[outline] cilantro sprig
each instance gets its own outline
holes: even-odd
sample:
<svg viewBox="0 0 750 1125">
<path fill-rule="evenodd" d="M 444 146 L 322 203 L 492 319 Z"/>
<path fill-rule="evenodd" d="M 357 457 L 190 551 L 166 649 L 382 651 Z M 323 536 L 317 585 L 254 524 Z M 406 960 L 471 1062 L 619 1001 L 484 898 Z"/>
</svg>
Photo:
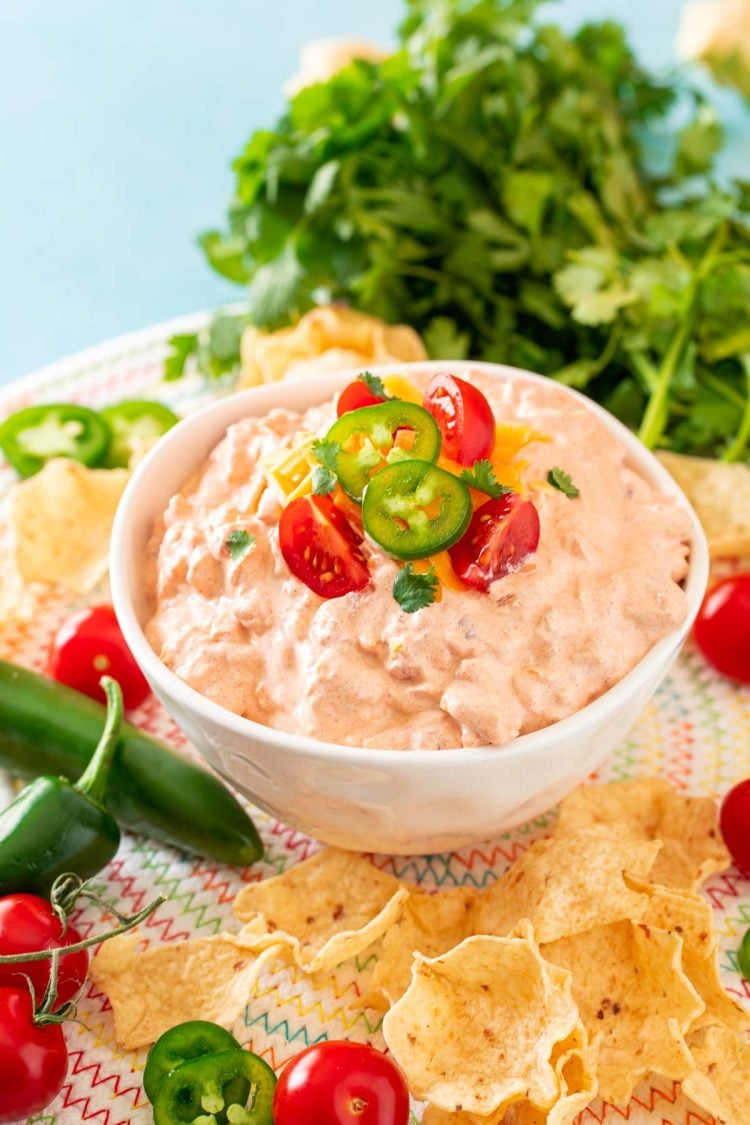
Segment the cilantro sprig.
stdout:
<svg viewBox="0 0 750 1125">
<path fill-rule="evenodd" d="M 176 337 L 166 370 L 172 379 L 196 366 L 208 376 L 229 377 L 239 369 L 241 335 L 248 322 L 265 329 L 280 328 L 320 301 L 341 301 L 391 322 L 405 319 L 420 333 L 432 357 L 446 360 L 473 357 L 540 371 L 593 397 L 639 433 L 647 445 L 744 461 L 750 449 L 750 332 L 746 324 L 750 287 L 750 184 L 720 184 L 714 170 L 722 143 L 722 126 L 702 93 L 691 91 L 682 74 L 667 85 L 639 64 L 621 27 L 611 20 L 586 24 L 572 33 L 550 23 L 537 0 L 445 0 L 437 7 L 426 0 L 407 0 L 396 55 L 382 63 L 356 61 L 332 77 L 296 93 L 276 124 L 254 133 L 234 163 L 236 179 L 225 229 L 206 232 L 200 242 L 210 266 L 246 292 L 242 311 L 224 310 L 194 337 Z"/>
<path fill-rule="evenodd" d="M 498 481 L 491 463 L 486 459 L 475 461 L 471 470 L 465 468 L 460 475 L 460 479 L 472 488 L 485 493 L 493 498 L 497 498 L 513 490 Z"/>
<path fill-rule="evenodd" d="M 439 581 L 433 565 L 425 574 L 414 573 L 412 562 L 407 562 L 394 579 L 392 590 L 393 596 L 405 613 L 413 613 L 432 604 L 435 600 Z"/>
<path fill-rule="evenodd" d="M 387 401 L 392 397 L 388 393 L 381 378 L 366 371 L 357 376 L 358 380 L 362 382 L 373 395 Z"/>
<path fill-rule="evenodd" d="M 230 532 L 225 541 L 224 545 L 233 561 L 239 561 L 244 557 L 255 543 L 255 537 L 249 533 L 244 529 L 235 529 Z"/>
<path fill-rule="evenodd" d="M 318 464 L 313 470 L 313 492 L 317 495 L 329 494 L 334 488 L 337 482 L 336 467 L 336 460 L 340 451 L 339 443 L 323 439 L 319 439 L 312 443 L 312 452 Z"/>
<path fill-rule="evenodd" d="M 575 499 L 580 495 L 580 491 L 574 484 L 570 475 L 559 467 L 554 467 L 547 473 L 547 480 L 550 485 L 562 492 L 570 499 Z"/>
</svg>

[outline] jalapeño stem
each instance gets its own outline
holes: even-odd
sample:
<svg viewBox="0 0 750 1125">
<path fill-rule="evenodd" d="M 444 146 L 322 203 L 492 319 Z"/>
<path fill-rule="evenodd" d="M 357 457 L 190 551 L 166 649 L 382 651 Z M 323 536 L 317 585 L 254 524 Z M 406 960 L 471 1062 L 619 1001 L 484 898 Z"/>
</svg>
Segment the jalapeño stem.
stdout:
<svg viewBox="0 0 750 1125">
<path fill-rule="evenodd" d="M 103 804 L 112 761 L 120 736 L 123 718 L 123 704 L 122 693 L 118 682 L 109 676 L 102 676 L 100 683 L 107 697 L 107 711 L 105 725 L 99 742 L 84 772 L 74 788 L 98 804 Z"/>
</svg>

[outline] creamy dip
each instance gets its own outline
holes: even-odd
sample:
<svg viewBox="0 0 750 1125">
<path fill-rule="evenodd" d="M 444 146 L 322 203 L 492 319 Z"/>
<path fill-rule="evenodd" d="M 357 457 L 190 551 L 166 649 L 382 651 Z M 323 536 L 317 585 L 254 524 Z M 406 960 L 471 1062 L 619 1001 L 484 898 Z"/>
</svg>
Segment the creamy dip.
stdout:
<svg viewBox="0 0 750 1125">
<path fill-rule="evenodd" d="M 442 748 L 502 743 L 573 714 L 623 677 L 658 640 L 685 620 L 684 588 L 691 523 L 686 512 L 626 466 L 626 451 L 589 409 L 551 382 L 538 383 L 461 373 L 485 393 L 498 422 L 522 422 L 549 438 L 526 445 L 518 456 L 523 481 L 540 514 L 541 534 L 538 550 L 517 570 L 493 583 L 488 592 L 442 590 L 441 601 L 408 615 L 391 596 L 399 564 L 365 542 L 373 580 L 365 590 L 324 601 L 291 574 L 280 552 L 277 529 L 284 498 L 261 468 L 289 448 L 302 430 L 323 435 L 336 417 L 333 401 L 300 414 L 278 409 L 261 418 L 249 417 L 233 425 L 198 472 L 171 501 L 154 529 L 148 553 L 147 579 L 153 603 L 146 636 L 163 662 L 203 695 L 236 713 L 287 732 L 338 743 L 383 748 Z M 580 495 L 574 500 L 545 483 L 549 469 L 560 466 L 572 476 Z M 243 558 L 231 560 L 225 546 L 229 533 L 245 529 L 255 540 Z M 410 374 L 409 378 L 422 389 L 428 379 Z"/>
</svg>

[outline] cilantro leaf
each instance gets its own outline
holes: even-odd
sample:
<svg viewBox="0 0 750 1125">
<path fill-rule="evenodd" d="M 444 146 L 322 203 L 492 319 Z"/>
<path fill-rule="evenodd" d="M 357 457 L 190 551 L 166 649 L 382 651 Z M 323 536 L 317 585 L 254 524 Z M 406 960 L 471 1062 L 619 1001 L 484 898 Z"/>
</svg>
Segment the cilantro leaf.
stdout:
<svg viewBox="0 0 750 1125">
<path fill-rule="evenodd" d="M 337 482 L 336 467 L 336 460 L 340 451 L 339 442 L 325 440 L 316 440 L 312 445 L 312 452 L 319 464 L 313 471 L 313 493 L 319 495 L 328 494 L 333 490 Z"/>
<path fill-rule="evenodd" d="M 287 321 L 290 309 L 297 307 L 297 300 L 304 275 L 304 270 L 297 255 L 296 247 L 291 240 L 277 258 L 258 267 L 253 273 L 247 291 L 248 308 L 253 321 L 261 327 L 275 328 Z"/>
<path fill-rule="evenodd" d="M 340 446 L 338 442 L 325 439 L 318 439 L 313 442 L 311 447 L 313 455 L 318 463 L 335 473 L 337 458 L 340 452 Z"/>
<path fill-rule="evenodd" d="M 473 488 L 495 498 L 512 491 L 512 489 L 503 485 L 498 481 L 491 463 L 486 459 L 475 461 L 471 470 L 465 468 L 460 475 L 460 479 Z"/>
<path fill-rule="evenodd" d="M 337 479 L 335 473 L 324 466 L 318 466 L 313 469 L 312 477 L 313 485 L 312 491 L 315 495 L 326 495 L 333 491 L 335 487 Z"/>
<path fill-rule="evenodd" d="M 407 562 L 395 578 L 392 589 L 393 596 L 404 612 L 413 613 L 432 604 L 435 600 L 438 584 L 438 579 L 433 565 L 425 574 L 414 573 L 412 562 Z"/>
<path fill-rule="evenodd" d="M 565 494 L 568 498 L 573 499 L 580 495 L 579 489 L 574 484 L 569 474 L 558 467 L 554 467 L 548 472 L 547 479 L 548 483 Z"/>
<path fill-rule="evenodd" d="M 244 529 L 235 529 L 228 534 L 224 545 L 233 561 L 238 561 L 244 557 L 253 545 L 256 538 Z"/>
<path fill-rule="evenodd" d="M 184 374 L 188 359 L 195 354 L 198 344 L 198 334 L 179 334 L 171 337 L 167 342 L 171 350 L 164 362 L 164 381 L 174 381 L 180 378 Z"/>
<path fill-rule="evenodd" d="M 443 360 L 467 358 L 470 348 L 470 333 L 460 331 L 454 321 L 447 317 L 439 316 L 431 319 L 424 332 L 424 340 L 427 351 L 431 358 Z"/>
<path fill-rule="evenodd" d="M 371 394 L 384 400 L 388 400 L 392 397 L 387 393 L 381 378 L 368 372 L 363 372 L 357 377 L 367 388 Z"/>
<path fill-rule="evenodd" d="M 554 284 L 565 304 L 571 308 L 573 319 L 583 325 L 592 326 L 612 322 L 622 308 L 637 301 L 637 295 L 623 282 L 619 272 L 619 264 L 613 251 L 592 246 L 572 255 L 572 263 L 556 273 L 554 277 Z"/>
<path fill-rule="evenodd" d="M 225 238 L 219 231 L 205 231 L 200 234 L 198 240 L 200 246 L 213 269 L 222 276 L 233 282 L 241 284 L 246 282 L 248 278 L 248 272 L 243 260 L 245 249 L 245 240 L 235 234 Z"/>
</svg>

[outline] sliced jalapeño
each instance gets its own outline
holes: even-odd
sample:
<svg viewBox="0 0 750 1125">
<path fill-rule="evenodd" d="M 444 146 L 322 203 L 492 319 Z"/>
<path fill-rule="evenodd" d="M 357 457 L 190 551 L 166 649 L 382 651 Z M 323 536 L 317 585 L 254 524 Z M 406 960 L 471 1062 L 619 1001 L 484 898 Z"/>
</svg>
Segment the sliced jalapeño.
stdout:
<svg viewBox="0 0 750 1125">
<path fill-rule="evenodd" d="M 52 403 L 25 408 L 9 416 L 0 426 L 0 446 L 6 458 L 23 479 L 33 476 L 52 458 L 65 457 L 76 460 L 88 466 L 97 466 L 103 462 L 110 439 L 110 430 L 105 421 L 95 412 L 85 407 L 74 404 L 56 404 Z"/>
<path fill-rule="evenodd" d="M 153 1045 L 149 1051 L 143 1077 L 143 1088 L 148 1099 L 153 1103 L 160 1085 L 165 1076 L 186 1062 L 208 1054 L 240 1049 L 240 1045 L 231 1033 L 213 1022 L 195 1020 L 180 1024 L 166 1031 Z"/>
<path fill-rule="evenodd" d="M 393 557 L 409 560 L 431 556 L 451 546 L 461 538 L 469 524 L 472 514 L 472 503 L 468 488 L 459 478 L 428 462 L 411 460 L 397 462 L 381 470 L 368 484 L 364 496 L 362 513 L 364 527 L 369 537 Z"/>
<path fill-rule="evenodd" d="M 360 500 L 370 480 L 388 465 L 411 459 L 433 463 L 439 455 L 441 436 L 437 424 L 428 411 L 415 403 L 394 400 L 351 411 L 341 416 L 328 431 L 325 440 L 337 443 L 339 450 L 336 460 L 336 475 L 344 490 L 355 500 Z"/>
<path fill-rule="evenodd" d="M 179 420 L 178 416 L 169 408 L 161 403 L 147 400 L 130 400 L 109 406 L 101 410 L 101 415 L 111 430 L 111 438 L 104 462 L 107 468 L 127 467 L 134 451 L 133 441 L 149 441 L 160 437 L 176 424 Z"/>
<path fill-rule="evenodd" d="M 153 1105 L 154 1125 L 250 1125 L 273 1125 L 272 1108 L 276 1077 L 270 1066 L 258 1056 L 241 1049 L 208 1054 L 183 1063 L 164 1077 L 159 1085 Z"/>
</svg>

